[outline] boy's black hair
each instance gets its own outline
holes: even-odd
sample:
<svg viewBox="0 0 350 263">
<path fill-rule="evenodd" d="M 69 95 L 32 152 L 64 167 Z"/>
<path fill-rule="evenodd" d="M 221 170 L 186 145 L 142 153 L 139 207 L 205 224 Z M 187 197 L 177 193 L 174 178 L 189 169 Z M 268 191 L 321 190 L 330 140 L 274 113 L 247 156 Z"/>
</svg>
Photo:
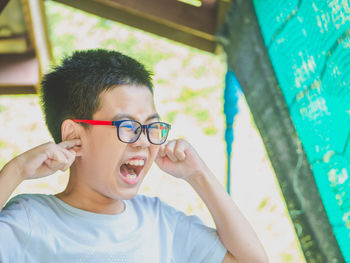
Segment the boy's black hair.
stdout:
<svg viewBox="0 0 350 263">
<path fill-rule="evenodd" d="M 77 51 L 70 56 L 64 59 L 62 65 L 55 67 L 52 72 L 45 75 L 42 81 L 42 91 L 41 100 L 47 126 L 52 135 L 53 139 L 58 144 L 61 140 L 61 124 L 66 119 L 91 119 L 93 115 L 99 108 L 99 96 L 102 92 L 120 85 L 140 85 L 148 87 L 153 95 L 153 86 L 150 72 L 146 70 L 142 64 L 132 58 L 115 51 L 110 51 L 99 49 L 94 50 Z"/>
</svg>

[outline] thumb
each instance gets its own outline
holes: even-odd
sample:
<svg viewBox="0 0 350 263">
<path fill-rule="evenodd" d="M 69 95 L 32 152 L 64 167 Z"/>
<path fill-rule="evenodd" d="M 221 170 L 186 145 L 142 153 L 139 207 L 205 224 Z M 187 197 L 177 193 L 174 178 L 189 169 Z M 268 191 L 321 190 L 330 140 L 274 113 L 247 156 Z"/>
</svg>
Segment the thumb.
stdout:
<svg viewBox="0 0 350 263">
<path fill-rule="evenodd" d="M 165 145 L 161 145 L 161 147 L 159 149 L 157 156 L 157 158 L 161 157 L 165 157 L 166 156 L 165 149 Z"/>
</svg>

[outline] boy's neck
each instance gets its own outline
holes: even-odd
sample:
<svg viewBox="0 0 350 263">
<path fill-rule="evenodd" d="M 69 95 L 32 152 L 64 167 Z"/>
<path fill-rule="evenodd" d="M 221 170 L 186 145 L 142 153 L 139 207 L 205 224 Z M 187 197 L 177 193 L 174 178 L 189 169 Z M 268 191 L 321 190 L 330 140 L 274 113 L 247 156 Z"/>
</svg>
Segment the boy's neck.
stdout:
<svg viewBox="0 0 350 263">
<path fill-rule="evenodd" d="M 62 192 L 55 195 L 55 196 L 62 201 L 73 207 L 83 210 L 95 213 L 102 214 L 108 214 L 112 215 L 121 214 L 125 209 L 125 203 L 121 200 L 114 200 L 110 203 L 100 202 L 93 200 L 84 198 L 80 195 L 75 193 L 67 193 L 64 191 Z"/>
<path fill-rule="evenodd" d="M 77 175 L 75 169 L 71 166 L 71 171 L 68 183 L 64 191 L 55 195 L 59 199 L 68 204 L 76 208 L 91 212 L 102 214 L 111 214 L 113 215 L 122 213 L 125 209 L 125 203 L 121 200 L 116 200 L 103 195 L 100 193 L 78 182 Z"/>
</svg>

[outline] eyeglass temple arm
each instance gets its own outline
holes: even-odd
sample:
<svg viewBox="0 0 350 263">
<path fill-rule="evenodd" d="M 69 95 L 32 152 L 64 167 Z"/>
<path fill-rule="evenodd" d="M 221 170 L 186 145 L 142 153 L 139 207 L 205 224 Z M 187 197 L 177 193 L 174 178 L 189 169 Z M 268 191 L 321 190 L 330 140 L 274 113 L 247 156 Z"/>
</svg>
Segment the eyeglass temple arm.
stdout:
<svg viewBox="0 0 350 263">
<path fill-rule="evenodd" d="M 85 123 L 93 125 L 115 125 L 116 121 L 108 121 L 94 120 L 78 119 L 73 119 L 74 122 L 81 123 Z M 172 126 L 168 124 L 168 127 L 162 126 L 158 127 L 162 130 L 166 129 L 166 128 L 170 129 L 171 127 Z M 142 125 L 142 129 L 144 130 L 148 125 Z"/>
<path fill-rule="evenodd" d="M 113 125 L 113 121 L 107 121 L 93 120 L 89 120 L 77 119 L 73 119 L 74 122 L 81 123 L 86 123 L 92 125 Z"/>
</svg>

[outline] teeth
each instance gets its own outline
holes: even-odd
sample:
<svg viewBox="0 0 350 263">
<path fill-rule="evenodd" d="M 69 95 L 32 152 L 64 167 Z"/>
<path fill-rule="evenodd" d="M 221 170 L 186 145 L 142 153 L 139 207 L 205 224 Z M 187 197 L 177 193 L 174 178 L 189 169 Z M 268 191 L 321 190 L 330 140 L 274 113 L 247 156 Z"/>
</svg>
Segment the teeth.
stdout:
<svg viewBox="0 0 350 263">
<path fill-rule="evenodd" d="M 127 174 L 126 178 L 131 179 L 136 179 L 137 175 L 135 174 Z"/>
<path fill-rule="evenodd" d="M 129 160 L 125 163 L 127 164 L 135 166 L 143 166 L 144 164 L 144 160 Z"/>
</svg>

